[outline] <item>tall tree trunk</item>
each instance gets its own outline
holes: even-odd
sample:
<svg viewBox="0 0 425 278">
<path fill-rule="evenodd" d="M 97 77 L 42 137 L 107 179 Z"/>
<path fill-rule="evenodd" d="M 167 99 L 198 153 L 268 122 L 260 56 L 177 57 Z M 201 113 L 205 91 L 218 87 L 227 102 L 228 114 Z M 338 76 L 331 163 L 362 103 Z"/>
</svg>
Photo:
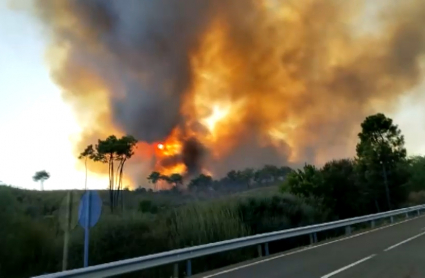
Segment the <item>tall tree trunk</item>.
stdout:
<svg viewBox="0 0 425 278">
<path fill-rule="evenodd" d="M 113 163 L 111 158 L 110 157 L 109 164 L 109 190 L 110 208 L 112 214 L 114 210 L 113 189 L 113 180 L 114 176 L 113 169 Z"/>
<path fill-rule="evenodd" d="M 85 158 L 85 191 L 87 191 L 87 177 L 88 173 L 87 166 L 87 155 Z"/>
<path fill-rule="evenodd" d="M 116 170 L 117 174 L 116 172 L 116 191 L 114 195 L 114 200 L 116 206 L 119 202 L 119 198 L 121 189 L 122 171 L 123 165 L 124 164 L 123 160 L 121 160 Z"/>
<path fill-rule="evenodd" d="M 115 210 L 116 206 L 116 189 L 118 182 L 118 176 L 119 164 L 116 170 L 114 167 L 113 172 L 114 170 L 113 176 L 114 174 L 113 184 L 114 182 L 113 186 L 112 195 L 114 207 Z"/>
<path fill-rule="evenodd" d="M 378 213 L 380 213 L 380 209 L 377 199 L 375 199 L 375 205 Z"/>
<path fill-rule="evenodd" d="M 118 198 L 119 200 L 119 195 L 121 191 L 121 206 L 123 211 L 123 203 L 122 182 L 123 171 L 124 165 L 126 161 L 126 159 L 125 157 L 122 161 L 121 166 L 120 164 L 119 181 L 119 185 Z"/>
<path fill-rule="evenodd" d="M 385 189 L 386 194 L 386 198 L 387 202 L 388 210 L 391 210 L 392 208 L 391 204 L 389 188 L 388 183 L 387 174 L 386 169 L 384 163 L 383 166 L 383 173 Z"/>
</svg>

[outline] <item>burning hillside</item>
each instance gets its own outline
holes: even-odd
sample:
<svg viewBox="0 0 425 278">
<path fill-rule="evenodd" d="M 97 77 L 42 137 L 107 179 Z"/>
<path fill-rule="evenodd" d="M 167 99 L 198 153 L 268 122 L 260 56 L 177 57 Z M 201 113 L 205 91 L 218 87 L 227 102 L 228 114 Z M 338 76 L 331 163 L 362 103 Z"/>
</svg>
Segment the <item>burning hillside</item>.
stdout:
<svg viewBox="0 0 425 278">
<path fill-rule="evenodd" d="M 113 0 L 70 0 L 56 1 L 34 0 L 34 12 L 44 23 L 52 39 L 48 55 L 53 79 L 63 90 L 63 99 L 73 106 L 84 130 L 75 146 L 76 154 L 86 145 L 110 134 L 130 134 L 141 140 L 130 170 L 130 176 L 136 182 L 144 181 L 151 170 L 156 169 L 165 173 L 180 172 L 196 173 L 207 171 L 219 175 L 231 168 L 304 162 L 320 163 L 330 158 L 351 155 L 357 128 L 363 117 L 379 108 L 392 107 L 400 95 L 407 93 L 422 81 L 421 59 L 425 53 L 425 0 L 379 1 L 380 8 L 373 6 L 375 1 L 311 0 Z M 370 18 L 367 11 L 375 9 L 381 14 Z"/>
</svg>

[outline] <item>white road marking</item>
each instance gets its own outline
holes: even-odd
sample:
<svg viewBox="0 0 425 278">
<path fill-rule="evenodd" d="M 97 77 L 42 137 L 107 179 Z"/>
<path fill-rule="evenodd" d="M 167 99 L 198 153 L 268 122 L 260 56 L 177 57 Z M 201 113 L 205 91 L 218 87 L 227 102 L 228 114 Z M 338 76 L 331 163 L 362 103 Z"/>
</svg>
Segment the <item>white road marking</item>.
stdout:
<svg viewBox="0 0 425 278">
<path fill-rule="evenodd" d="M 374 257 L 377 254 L 373 254 L 369 256 L 355 262 L 339 269 L 332 272 L 323 276 L 320 277 L 322 278 L 328 278 L 337 274 L 348 269 L 361 263 Z"/>
<path fill-rule="evenodd" d="M 370 230 L 347 237 L 346 237 L 332 241 L 317 245 L 309 246 L 290 252 L 279 255 L 273 256 L 269 258 L 257 261 L 247 264 L 228 269 L 215 273 L 210 274 L 205 276 L 199 276 L 202 278 L 209 278 L 217 276 L 235 271 L 241 269 L 262 263 L 270 261 L 298 253 L 309 250 L 328 245 L 334 243 L 346 240 L 360 236 L 377 231 L 394 226 L 401 224 L 423 217 L 422 214 L 420 217 L 416 217 L 408 219 L 392 224 Z"/>
<path fill-rule="evenodd" d="M 385 249 L 384 251 L 388 251 L 401 245 L 417 238 L 425 234 L 425 232 L 423 232 L 417 235 L 400 242 Z"/>
</svg>

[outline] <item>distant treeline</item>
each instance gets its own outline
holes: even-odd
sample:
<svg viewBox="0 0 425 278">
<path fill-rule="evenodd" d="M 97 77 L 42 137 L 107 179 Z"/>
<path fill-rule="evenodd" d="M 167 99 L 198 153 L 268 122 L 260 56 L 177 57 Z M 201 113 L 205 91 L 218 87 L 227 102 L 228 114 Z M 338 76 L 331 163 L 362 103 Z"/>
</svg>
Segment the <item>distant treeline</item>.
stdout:
<svg viewBox="0 0 425 278">
<path fill-rule="evenodd" d="M 290 167 L 284 166 L 280 167 L 272 165 L 266 165 L 260 169 L 248 168 L 241 170 L 232 170 L 227 173 L 225 177 L 217 180 L 209 175 L 202 174 L 192 179 L 186 184 L 188 189 L 194 191 L 201 190 L 229 190 L 234 189 L 239 190 L 262 186 L 268 186 L 283 181 L 286 175 L 293 171 Z M 166 182 L 173 186 L 172 189 L 177 190 L 181 189 L 183 185 L 183 175 L 176 173 L 169 175 L 164 175 L 159 172 L 154 171 L 146 178 L 155 186 L 161 180 Z M 137 190 L 143 190 L 141 186 Z"/>
</svg>

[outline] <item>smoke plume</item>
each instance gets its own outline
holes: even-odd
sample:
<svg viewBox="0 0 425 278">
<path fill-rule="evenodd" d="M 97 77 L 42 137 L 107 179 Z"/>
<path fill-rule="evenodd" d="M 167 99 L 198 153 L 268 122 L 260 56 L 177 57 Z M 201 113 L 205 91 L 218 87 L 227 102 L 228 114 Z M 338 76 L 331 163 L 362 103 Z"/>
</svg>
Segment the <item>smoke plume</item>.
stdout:
<svg viewBox="0 0 425 278">
<path fill-rule="evenodd" d="M 265 164 L 301 163 L 305 161 L 321 163 L 329 159 L 353 154 L 358 126 L 365 116 L 379 109 L 393 107 L 401 95 L 406 94 L 423 81 L 422 63 L 425 52 L 425 0 L 381 1 L 377 16 L 367 16 L 376 3 L 362 0 L 140 0 L 69 0 L 57 1 L 35 0 L 34 11 L 44 24 L 52 39 L 48 54 L 52 77 L 63 89 L 63 98 L 73 106 L 85 130 L 75 148 L 78 153 L 88 144 L 111 133 L 128 133 L 143 141 L 132 163 L 130 175 L 134 182 L 144 181 L 148 172 L 155 168 L 179 170 L 194 173 L 206 170 L 219 176 L 231 168 L 255 167 Z M 156 144 L 164 142 L 170 153 L 157 154 Z"/>
</svg>

